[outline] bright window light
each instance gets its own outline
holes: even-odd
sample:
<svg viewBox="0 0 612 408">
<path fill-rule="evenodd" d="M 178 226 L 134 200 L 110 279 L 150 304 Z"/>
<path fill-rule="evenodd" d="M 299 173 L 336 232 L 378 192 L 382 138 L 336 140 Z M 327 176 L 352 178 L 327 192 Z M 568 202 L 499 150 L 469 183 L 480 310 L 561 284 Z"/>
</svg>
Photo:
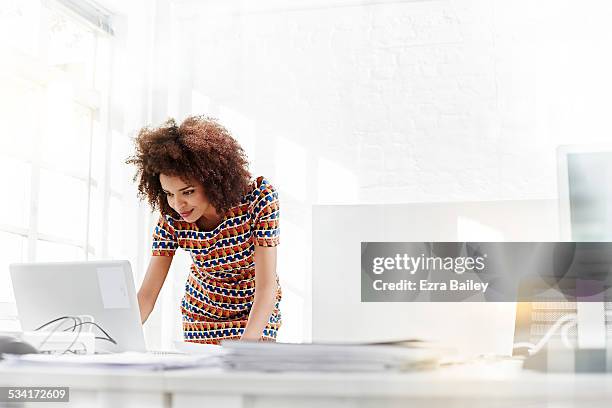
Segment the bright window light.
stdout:
<svg viewBox="0 0 612 408">
<path fill-rule="evenodd" d="M 41 16 L 43 12 L 43 8 L 40 0 L 7 0 L 2 2 L 0 17 L 0 37 L 3 47 L 9 47 L 20 51 L 30 56 L 38 56 L 39 52 L 39 28 Z"/>
<path fill-rule="evenodd" d="M 2 211 L 0 211 L 0 224 L 23 228 L 28 228 L 30 212 L 30 190 L 31 168 L 30 164 L 21 161 L 6 157 L 0 158 L 0 174 L 5 175 L 10 175 L 10 177 L 3 177 L 2 187 L 3 191 Z"/>
<path fill-rule="evenodd" d="M 47 96 L 47 119 L 43 136 L 42 160 L 55 168 L 67 171 L 82 177 L 88 177 L 89 167 L 89 154 L 91 111 L 84 107 L 74 102 L 74 94 L 71 83 L 65 82 L 57 82 L 49 85 Z"/>
<path fill-rule="evenodd" d="M 0 85 L 2 92 L 0 99 L 0 121 L 3 129 L 0 139 L 0 148 L 1 152 L 26 159 L 30 159 L 34 150 L 34 137 L 37 133 L 40 120 L 40 112 L 43 96 L 43 88 L 38 84 L 13 75 L 0 75 Z"/>
<path fill-rule="evenodd" d="M 87 187 L 84 181 L 54 171 L 40 170 L 39 220 L 39 231 L 45 234 L 76 240 L 84 241 L 86 231 L 87 209 Z"/>
<path fill-rule="evenodd" d="M 110 65 L 109 36 L 91 28 L 76 15 L 63 13 L 62 9 L 53 7 L 54 2 L 39 0 L 8 0 L 0 4 L 0 51 L 4 57 L 0 77 L 0 128 L 0 173 L 10 176 L 0 178 L 0 186 L 6 197 L 0 204 L 0 245 L 5 251 L 0 262 L 0 303 L 13 301 L 9 283 L 8 262 L 84 260 L 87 241 L 93 252 L 101 252 L 99 235 L 104 232 L 98 227 L 107 223 L 103 218 L 103 210 L 108 207 L 110 184 L 106 178 L 109 161 L 106 152 L 108 137 L 108 115 L 100 115 L 102 109 L 108 110 L 108 97 L 103 102 L 100 95 L 110 95 L 110 82 L 104 78 Z M 92 227 L 90 205 L 90 189 L 92 199 L 98 200 L 92 207 L 97 218 L 98 229 Z M 91 157 L 101 158 L 92 164 Z"/>
<path fill-rule="evenodd" d="M 23 262 L 26 258 L 26 254 L 27 242 L 25 238 L 19 235 L 2 232 L 0 232 L 0 246 L 3 250 L 0 259 L 0 276 L 6 276 L 6 278 L 0 285 L 0 302 L 14 302 L 14 300 L 11 283 L 9 277 L 8 268 L 11 263 Z"/>
<path fill-rule="evenodd" d="M 115 191 L 123 191 L 123 187 L 130 179 L 131 173 L 133 173 L 133 169 L 125 163 L 126 158 L 132 153 L 130 151 L 131 147 L 130 140 L 119 132 L 113 131 L 112 134 L 110 163 L 111 177 L 111 189 Z"/>
<path fill-rule="evenodd" d="M 124 239 L 125 235 L 124 231 L 125 221 L 124 216 L 125 216 L 121 200 L 115 197 L 110 197 L 109 214 L 109 224 L 107 234 L 107 238 L 108 252 L 111 259 L 122 259 L 126 257 L 126 251 Z"/>
<path fill-rule="evenodd" d="M 93 249 L 94 253 L 89 255 L 89 259 L 100 259 L 103 239 L 104 201 L 104 197 L 100 188 L 92 186 L 90 191 L 89 228 L 88 245 L 90 246 L 90 250 Z"/>
<path fill-rule="evenodd" d="M 49 262 L 72 261 L 84 260 L 85 257 L 83 249 L 73 245 L 64 244 L 41 240 L 38 240 L 36 244 L 37 246 L 36 262 Z"/>
</svg>

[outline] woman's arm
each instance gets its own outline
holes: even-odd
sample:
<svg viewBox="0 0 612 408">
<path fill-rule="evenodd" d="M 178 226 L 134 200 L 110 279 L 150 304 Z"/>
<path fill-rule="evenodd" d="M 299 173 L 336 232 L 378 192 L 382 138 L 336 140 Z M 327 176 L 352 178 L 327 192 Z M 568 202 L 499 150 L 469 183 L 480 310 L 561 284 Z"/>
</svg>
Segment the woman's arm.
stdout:
<svg viewBox="0 0 612 408">
<path fill-rule="evenodd" d="M 152 256 L 144 279 L 137 295 L 140 310 L 141 320 L 143 324 L 147 319 L 153 309 L 154 305 L 168 273 L 173 257 L 169 256 Z"/>
<path fill-rule="evenodd" d="M 277 283 L 276 276 L 276 271 L 277 247 L 269 247 L 255 246 L 255 292 L 253 304 L 245 330 L 240 340 L 255 341 L 260 340 L 263 334 L 263 331 L 274 309 L 276 298 Z"/>
</svg>

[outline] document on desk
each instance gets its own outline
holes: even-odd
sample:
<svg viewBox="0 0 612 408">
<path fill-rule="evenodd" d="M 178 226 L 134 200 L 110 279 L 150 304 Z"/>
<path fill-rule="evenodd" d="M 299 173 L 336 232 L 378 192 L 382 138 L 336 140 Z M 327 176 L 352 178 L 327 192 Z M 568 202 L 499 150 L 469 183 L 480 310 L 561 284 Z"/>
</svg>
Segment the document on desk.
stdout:
<svg viewBox="0 0 612 408">
<path fill-rule="evenodd" d="M 221 358 L 226 367 L 239 370 L 282 371 L 364 372 L 373 371 L 405 371 L 438 367 L 439 353 L 435 350 L 419 348 L 412 348 L 382 345 L 326 344 L 300 344 L 224 342 L 223 347 L 228 351 Z"/>
<path fill-rule="evenodd" d="M 157 354 L 130 352 L 107 354 L 81 355 L 68 354 L 62 355 L 38 354 L 14 355 L 5 355 L 5 360 L 7 364 L 19 365 L 44 365 L 98 368 L 129 369 L 154 370 L 162 370 L 201 367 L 215 367 L 220 365 L 219 361 L 214 355 L 199 356 L 180 354 Z"/>
</svg>

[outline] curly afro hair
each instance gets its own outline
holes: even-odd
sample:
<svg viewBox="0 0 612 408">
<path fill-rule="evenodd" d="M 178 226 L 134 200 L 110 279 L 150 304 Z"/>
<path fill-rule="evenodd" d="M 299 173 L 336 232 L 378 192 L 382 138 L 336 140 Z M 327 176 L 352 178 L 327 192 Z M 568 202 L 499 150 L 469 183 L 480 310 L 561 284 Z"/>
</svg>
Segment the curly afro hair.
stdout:
<svg viewBox="0 0 612 408">
<path fill-rule="evenodd" d="M 203 116 L 192 116 L 185 119 L 178 127 L 174 119 L 170 119 L 157 128 L 143 127 L 135 139 L 136 152 L 125 162 L 137 166 L 137 172 L 133 179 L 138 182 L 138 196 L 142 199 L 146 199 L 154 210 L 158 209 L 163 214 L 178 218 L 179 216 L 168 204 L 159 179 L 160 174 L 179 177 L 186 181 L 192 178 L 201 184 L 208 199 L 216 210 L 223 213 L 240 202 L 243 195 L 247 192 L 251 176 L 248 170 L 248 163 L 244 150 L 230 134 L 228 130 L 218 123 L 216 119 Z"/>
</svg>

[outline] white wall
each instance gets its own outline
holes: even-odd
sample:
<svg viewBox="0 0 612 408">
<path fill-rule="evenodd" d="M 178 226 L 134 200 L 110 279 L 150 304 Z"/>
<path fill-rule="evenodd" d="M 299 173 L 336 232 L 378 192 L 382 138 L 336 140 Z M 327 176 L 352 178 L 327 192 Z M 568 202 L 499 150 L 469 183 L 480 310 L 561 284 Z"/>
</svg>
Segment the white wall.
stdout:
<svg viewBox="0 0 612 408">
<path fill-rule="evenodd" d="M 151 69 L 166 74 L 158 79 L 168 86 L 166 112 L 179 118 L 190 113 L 207 113 L 221 118 L 248 150 L 255 174 L 265 174 L 280 189 L 282 210 L 282 246 L 279 270 L 285 291 L 284 311 L 286 340 L 308 338 L 310 322 L 302 316 L 309 307 L 310 275 L 311 204 L 316 203 L 380 203 L 522 199 L 548 199 L 556 197 L 555 149 L 558 144 L 605 140 L 612 126 L 607 119 L 607 98 L 612 92 L 612 60 L 608 49 L 612 33 L 607 27 L 612 15 L 612 4 L 606 1 L 498 0 L 418 1 L 257 1 L 156 1 L 168 25 L 156 28 L 156 40 L 162 52 Z"/>
<path fill-rule="evenodd" d="M 289 6 L 269 1 L 216 10 L 211 7 L 233 2 L 178 2 L 185 26 L 172 48 L 190 57 L 189 64 L 178 54 L 177 66 L 190 72 L 195 90 L 210 100 L 209 111 L 218 115 L 228 108 L 240 114 L 256 134 L 256 163 L 268 174 L 303 196 L 300 186 L 307 185 L 308 200 L 327 201 L 337 198 L 316 175 L 322 160 L 330 160 L 356 177 L 357 197 L 362 201 L 421 201 L 538 198 L 555 196 L 553 147 L 562 143 L 605 138 L 612 126 L 606 119 L 606 95 L 612 92 L 611 61 L 607 49 L 612 31 L 607 29 L 612 6 L 606 1 L 463 1 L 383 2 L 328 2 L 300 1 Z M 279 145 L 285 142 L 306 156 L 297 178 L 276 175 Z M 273 156 L 264 163 L 262 155 Z"/>
</svg>

